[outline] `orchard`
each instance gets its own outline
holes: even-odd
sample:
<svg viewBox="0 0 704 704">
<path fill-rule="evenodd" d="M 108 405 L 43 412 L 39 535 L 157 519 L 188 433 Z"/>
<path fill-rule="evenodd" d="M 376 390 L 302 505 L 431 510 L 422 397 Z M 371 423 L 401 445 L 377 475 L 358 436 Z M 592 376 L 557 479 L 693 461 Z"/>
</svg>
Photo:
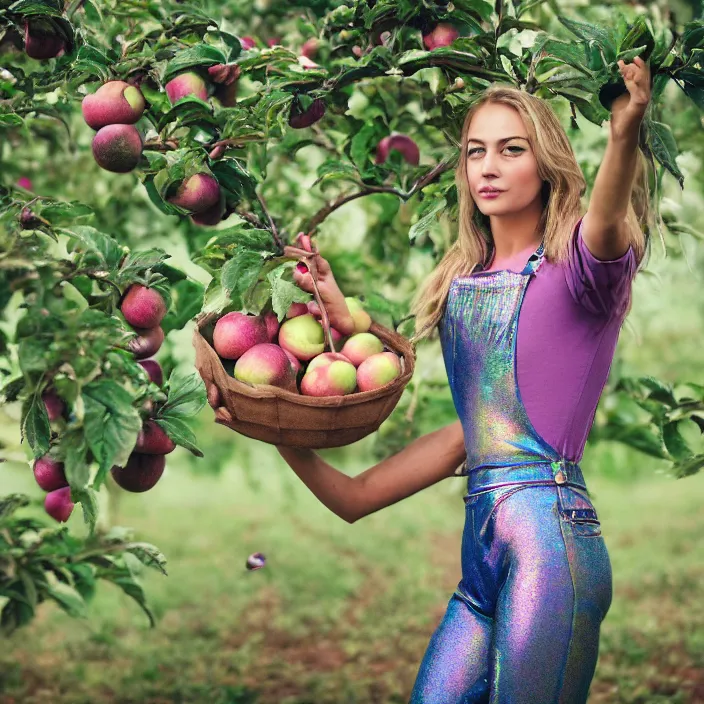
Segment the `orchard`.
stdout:
<svg viewBox="0 0 704 704">
<path fill-rule="evenodd" d="M 32 490 L 0 494 L 0 630 L 5 637 L 30 624 L 51 601 L 72 616 L 84 616 L 101 580 L 111 583 L 139 604 L 153 627 L 158 621 L 143 584 L 144 566 L 166 575 L 166 554 L 146 536 L 113 523 L 124 496 L 144 504 L 190 467 L 194 479 L 227 460 L 211 436 L 213 406 L 237 410 L 236 388 L 329 409 L 387 395 L 387 413 L 365 429 L 371 459 L 389 456 L 455 413 L 435 338 L 417 340 L 410 299 L 457 235 L 458 200 L 454 173 L 464 115 L 478 92 L 495 83 L 513 85 L 549 101 L 564 123 L 590 187 L 600 162 L 593 143 L 609 120 L 611 102 L 625 91 L 616 62 L 641 56 L 651 65 L 653 99 L 641 129 L 640 146 L 648 161 L 653 214 L 651 259 L 687 260 L 704 234 L 673 200 L 680 195 L 701 196 L 701 180 L 684 185 L 687 159 L 704 159 L 701 113 L 704 108 L 704 25 L 700 8 L 624 3 L 583 8 L 567 4 L 464 0 L 321 0 L 287 3 L 252 0 L 218 3 L 70 0 L 0 1 L 0 394 L 5 432 L 0 438 L 0 469 L 34 476 Z M 619 445 L 660 462 L 674 479 L 694 475 L 704 466 L 704 384 L 686 364 L 672 378 L 645 371 L 632 374 L 616 361 L 596 415 L 588 446 Z M 345 324 L 335 328 L 317 292 L 297 285 L 298 276 L 312 271 L 315 252 L 329 260 L 346 300 Z M 262 553 L 229 555 L 239 571 L 266 573 L 276 561 Z M 192 338 L 201 335 L 228 387 L 217 384 L 195 355 Z M 257 433 L 228 430 L 232 448 Z M 408 357 L 397 340 L 413 347 L 414 370 Z M 347 449 L 333 437 L 326 447 Z"/>
</svg>

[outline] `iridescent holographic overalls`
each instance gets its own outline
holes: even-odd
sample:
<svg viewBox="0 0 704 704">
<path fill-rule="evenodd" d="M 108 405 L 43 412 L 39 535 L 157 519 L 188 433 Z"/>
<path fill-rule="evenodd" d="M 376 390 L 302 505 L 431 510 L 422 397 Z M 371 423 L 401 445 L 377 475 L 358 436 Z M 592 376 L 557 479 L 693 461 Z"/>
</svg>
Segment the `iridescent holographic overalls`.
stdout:
<svg viewBox="0 0 704 704">
<path fill-rule="evenodd" d="M 579 465 L 562 457 L 536 431 L 528 417 L 518 389 L 516 370 L 516 341 L 519 313 L 528 283 L 543 261 L 542 244 L 520 273 L 507 270 L 476 273 L 453 280 L 440 329 L 440 339 L 454 403 L 463 426 L 468 461 L 459 474 L 468 474 L 465 523 L 461 553 L 462 578 L 449 602 L 445 616 L 431 638 L 411 695 L 411 704 L 584 704 L 597 661 L 600 625 L 609 608 L 612 595 L 611 565 L 598 520 Z"/>
</svg>

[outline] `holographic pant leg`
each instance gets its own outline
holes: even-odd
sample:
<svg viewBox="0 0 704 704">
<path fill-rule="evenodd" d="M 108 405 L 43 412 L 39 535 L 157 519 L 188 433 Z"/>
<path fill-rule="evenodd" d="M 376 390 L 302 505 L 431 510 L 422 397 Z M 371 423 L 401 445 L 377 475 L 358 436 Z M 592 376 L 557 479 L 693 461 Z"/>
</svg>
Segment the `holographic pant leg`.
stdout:
<svg viewBox="0 0 704 704">
<path fill-rule="evenodd" d="M 597 517 L 585 492 L 575 487 L 540 486 L 502 487 L 469 498 L 462 546 L 462 580 L 451 598 L 444 618 L 433 635 L 420 668 L 410 700 L 411 704 L 585 704 L 596 665 L 600 625 L 611 603 L 611 566 Z"/>
</svg>

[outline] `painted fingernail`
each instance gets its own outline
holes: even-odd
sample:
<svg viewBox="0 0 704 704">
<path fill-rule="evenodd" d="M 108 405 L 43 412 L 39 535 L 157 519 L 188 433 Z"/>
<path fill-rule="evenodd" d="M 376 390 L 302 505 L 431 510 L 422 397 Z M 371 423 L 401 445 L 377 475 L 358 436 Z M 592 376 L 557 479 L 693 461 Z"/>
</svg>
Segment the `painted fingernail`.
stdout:
<svg viewBox="0 0 704 704">
<path fill-rule="evenodd" d="M 302 262 L 298 262 L 296 266 L 297 271 L 301 272 L 302 273 L 307 273 L 308 271 L 308 267 Z"/>
</svg>

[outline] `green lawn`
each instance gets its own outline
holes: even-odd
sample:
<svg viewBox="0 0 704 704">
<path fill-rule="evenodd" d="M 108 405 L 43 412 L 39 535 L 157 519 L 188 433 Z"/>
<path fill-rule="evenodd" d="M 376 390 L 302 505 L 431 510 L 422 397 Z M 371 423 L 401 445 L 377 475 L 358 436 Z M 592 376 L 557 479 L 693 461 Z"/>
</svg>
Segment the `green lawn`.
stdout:
<svg viewBox="0 0 704 704">
<path fill-rule="evenodd" d="M 321 506 L 270 446 L 239 440 L 229 469 L 223 477 L 195 475 L 186 468 L 183 449 L 172 454 L 164 478 L 150 494 L 122 496 L 117 523 L 136 527 L 139 538 L 159 545 L 168 558 L 169 578 L 149 570 L 144 583 L 160 623 L 152 630 L 138 607 L 112 585 L 101 585 L 87 621 L 75 621 L 49 603 L 43 606 L 36 621 L 0 645 L 0 701 L 57 704 L 204 702 L 209 704 L 406 703 L 421 659 L 460 574 L 459 559 L 463 517 L 462 479 L 450 479 L 350 526 Z M 603 628 L 601 652 L 590 703 L 704 703 L 704 511 L 704 473 L 679 482 L 649 470 L 595 472 L 595 451 L 582 464 L 601 516 L 614 570 L 614 599 Z M 17 464 L 2 470 L 7 490 L 35 491 L 29 470 Z M 258 550 L 267 556 L 265 569 L 247 572 L 245 558 Z M 355 475 L 364 466 L 330 459 L 336 465 Z M 212 436 L 232 444 L 233 435 L 216 425 Z M 259 486 L 252 486 L 240 466 L 247 461 Z M 77 511 L 70 524 L 81 531 L 81 518 Z"/>
</svg>

